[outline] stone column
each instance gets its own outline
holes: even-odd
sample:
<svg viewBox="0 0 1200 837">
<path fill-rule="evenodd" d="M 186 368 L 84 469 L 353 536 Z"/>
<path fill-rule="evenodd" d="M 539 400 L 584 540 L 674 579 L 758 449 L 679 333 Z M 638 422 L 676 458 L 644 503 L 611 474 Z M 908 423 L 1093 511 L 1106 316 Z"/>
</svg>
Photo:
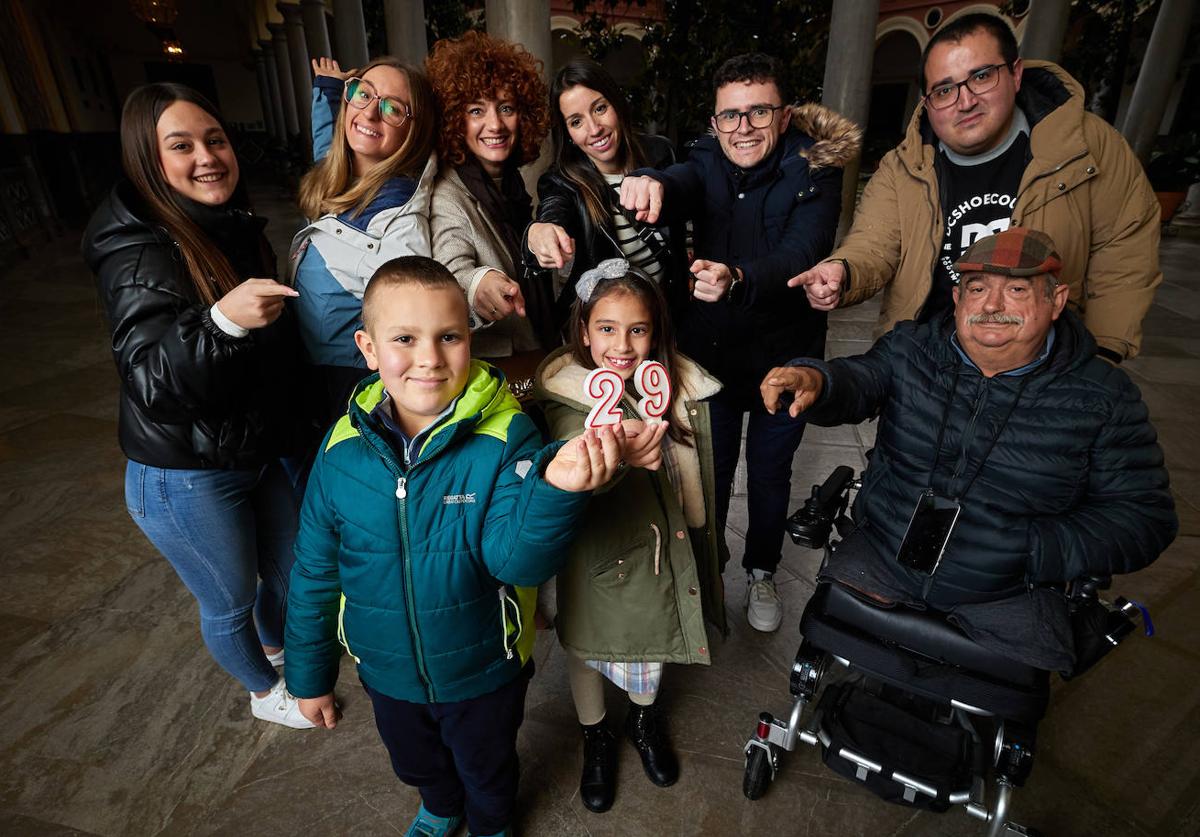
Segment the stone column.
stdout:
<svg viewBox="0 0 1200 837">
<path fill-rule="evenodd" d="M 296 100 L 296 89 L 292 77 L 292 67 L 284 24 L 268 22 L 267 27 L 272 36 L 271 42 L 274 53 L 279 96 L 282 106 L 284 122 L 289 140 L 293 137 L 299 136 L 300 131 Z"/>
<path fill-rule="evenodd" d="M 273 42 L 269 40 L 259 40 L 264 62 L 267 83 L 268 105 L 272 111 L 274 128 L 273 137 L 279 145 L 286 146 L 288 138 L 288 131 L 277 66 L 276 53 Z"/>
<path fill-rule="evenodd" d="M 1032 4 L 1025 22 L 1024 32 L 1020 45 L 1020 57 L 1057 62 L 1060 57 L 1069 17 L 1070 0 L 1032 0 Z"/>
<path fill-rule="evenodd" d="M 254 58 L 256 78 L 260 99 L 265 132 L 269 140 L 277 139 L 277 131 L 274 120 L 274 113 L 266 67 L 266 57 L 263 49 L 252 49 L 252 54 Z"/>
<path fill-rule="evenodd" d="M 291 67 L 291 80 L 293 84 L 299 130 L 302 147 L 308 148 L 311 142 L 311 129 L 310 118 L 312 87 L 312 76 L 300 7 L 293 3 L 280 3 L 275 5 L 283 16 Z"/>
<path fill-rule="evenodd" d="M 343 69 L 360 68 L 370 61 L 362 5 L 362 0 L 332 0 L 336 24 L 335 30 L 336 44 L 336 57 Z"/>
<path fill-rule="evenodd" d="M 543 77 L 548 84 L 554 70 L 550 24 L 550 0 L 486 0 L 485 15 L 488 34 L 521 45 L 543 63 Z M 543 143 L 538 158 L 522 167 L 521 171 L 528 193 L 536 196 L 536 184 L 539 177 L 550 165 L 550 145 L 548 137 Z"/>
<path fill-rule="evenodd" d="M 321 0 L 300 0 L 304 31 L 306 39 L 309 58 L 329 57 L 333 56 L 325 15 L 325 3 Z"/>
<path fill-rule="evenodd" d="M 420 66 L 428 53 L 426 38 L 424 4 L 423 0 L 383 0 L 388 53 L 406 62 Z"/>
<path fill-rule="evenodd" d="M 1121 128 L 1123 134 L 1139 158 L 1145 163 L 1157 137 L 1171 90 L 1174 85 L 1188 35 L 1195 4 L 1194 0 L 1162 0 L 1125 118 Z"/>
<path fill-rule="evenodd" d="M 486 0 L 485 13 L 487 32 L 495 37 L 523 45 L 534 56 L 544 63 L 544 77 L 548 80 L 553 71 L 552 47 L 550 25 L 550 0 Z"/>
<path fill-rule="evenodd" d="M 879 4 L 879 0 L 834 0 L 823 86 L 823 104 L 855 122 L 865 129 L 869 112 L 872 69 Z M 843 182 L 842 211 L 838 232 L 839 241 L 849 228 L 854 212 L 860 161 L 856 159 L 844 167 Z"/>
</svg>

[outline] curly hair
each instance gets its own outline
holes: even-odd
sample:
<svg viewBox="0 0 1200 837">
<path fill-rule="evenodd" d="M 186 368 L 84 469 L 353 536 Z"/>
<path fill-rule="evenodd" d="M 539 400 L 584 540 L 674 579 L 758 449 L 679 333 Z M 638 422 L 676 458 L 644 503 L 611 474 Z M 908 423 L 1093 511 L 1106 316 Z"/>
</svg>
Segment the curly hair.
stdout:
<svg viewBox="0 0 1200 837">
<path fill-rule="evenodd" d="M 459 38 L 439 40 L 426 60 L 426 69 L 439 103 L 440 124 L 438 147 L 440 159 L 454 165 L 462 164 L 468 156 L 464 126 L 467 105 L 475 101 L 498 98 L 505 91 L 515 103 L 519 119 L 518 144 L 516 150 L 516 164 L 521 165 L 536 159 L 549 128 L 548 90 L 541 76 L 543 64 L 522 47 L 476 31 L 469 31 Z"/>
</svg>

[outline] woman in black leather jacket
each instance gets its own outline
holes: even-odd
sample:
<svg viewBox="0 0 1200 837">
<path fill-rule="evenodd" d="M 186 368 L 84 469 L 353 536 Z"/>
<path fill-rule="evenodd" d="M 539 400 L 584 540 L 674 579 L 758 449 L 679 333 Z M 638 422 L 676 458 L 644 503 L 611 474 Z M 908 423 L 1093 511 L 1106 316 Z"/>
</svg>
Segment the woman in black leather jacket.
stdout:
<svg viewBox="0 0 1200 837">
<path fill-rule="evenodd" d="M 623 176 L 642 167 L 664 168 L 674 163 L 674 150 L 667 138 L 634 133 L 629 105 L 617 83 L 601 66 L 588 59 L 573 59 L 555 77 L 550 91 L 551 137 L 554 162 L 538 181 L 539 202 L 536 221 L 527 228 L 525 239 L 525 270 L 553 286 L 556 320 L 565 329 L 567 313 L 575 299 L 574 284 L 584 271 L 609 258 L 623 257 L 661 283 L 673 309 L 687 294 L 686 246 L 683 226 L 657 227 L 640 222 L 619 206 L 617 191 Z"/>
<path fill-rule="evenodd" d="M 127 458 L 126 503 L 135 523 L 171 564 L 200 605 L 202 635 L 214 659 L 249 690 L 254 716 L 297 728 L 310 727 L 274 667 L 282 664 L 283 616 L 297 520 L 297 502 L 278 458 L 296 450 L 299 341 L 282 303 L 296 292 L 274 281 L 275 258 L 262 232 L 266 222 L 249 213 L 237 162 L 218 113 L 200 94 L 178 84 L 151 84 L 135 90 L 125 104 L 120 128 L 125 176 L 95 212 L 83 239 L 83 255 L 95 274 L 111 330 L 113 351 L 121 382 L 119 440 Z"/>
</svg>

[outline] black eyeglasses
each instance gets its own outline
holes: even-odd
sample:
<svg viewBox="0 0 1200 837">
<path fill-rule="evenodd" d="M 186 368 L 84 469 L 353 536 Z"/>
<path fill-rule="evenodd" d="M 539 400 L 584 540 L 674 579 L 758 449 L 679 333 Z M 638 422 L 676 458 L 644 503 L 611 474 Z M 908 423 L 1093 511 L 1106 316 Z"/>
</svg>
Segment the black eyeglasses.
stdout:
<svg viewBox="0 0 1200 837">
<path fill-rule="evenodd" d="M 345 81 L 343 97 L 348 104 L 360 110 L 365 109 L 377 101 L 381 119 L 388 125 L 399 128 L 412 114 L 410 106 L 397 99 L 379 96 L 374 86 L 369 82 L 353 76 Z"/>
<path fill-rule="evenodd" d="M 775 111 L 782 109 L 786 106 L 778 106 L 758 105 L 746 111 L 727 110 L 717 113 L 714 117 L 715 127 L 722 133 L 734 133 L 740 126 L 743 118 L 747 119 L 751 128 L 759 129 L 769 127 L 773 122 Z"/>
<path fill-rule="evenodd" d="M 924 98 L 930 107 L 934 109 L 943 109 L 954 105 L 959 99 L 961 88 L 965 85 L 974 95 L 981 95 L 995 88 L 999 81 L 1001 68 L 1011 68 L 1010 63 L 1004 62 L 974 69 L 967 78 L 959 82 L 951 82 L 935 86 Z"/>
</svg>

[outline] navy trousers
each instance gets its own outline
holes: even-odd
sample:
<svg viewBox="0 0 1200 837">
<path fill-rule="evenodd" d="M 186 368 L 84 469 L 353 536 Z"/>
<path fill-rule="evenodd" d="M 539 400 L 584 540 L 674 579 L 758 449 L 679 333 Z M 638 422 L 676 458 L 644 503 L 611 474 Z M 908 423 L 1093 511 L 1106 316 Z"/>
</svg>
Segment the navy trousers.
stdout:
<svg viewBox="0 0 1200 837">
<path fill-rule="evenodd" d="M 714 470 L 716 485 L 717 520 L 723 537 L 741 442 L 743 415 L 750 413 L 746 433 L 746 452 L 748 487 L 748 521 L 742 565 L 747 571 L 758 569 L 774 573 L 780 561 L 789 501 L 793 457 L 803 437 L 805 423 L 792 418 L 783 408 L 773 416 L 767 413 L 760 400 L 755 405 L 721 393 L 709 400 L 714 454 Z"/>
<path fill-rule="evenodd" d="M 377 728 L 388 751 L 394 771 L 401 781 L 418 789 L 426 809 L 438 817 L 465 815 L 470 834 L 489 835 L 501 832 L 512 823 L 518 786 L 519 765 L 516 747 L 517 733 L 523 719 L 525 696 L 534 667 L 531 659 L 516 678 L 493 692 L 469 700 L 449 703 L 422 704 L 393 699 L 362 683 L 373 704 Z"/>
</svg>

